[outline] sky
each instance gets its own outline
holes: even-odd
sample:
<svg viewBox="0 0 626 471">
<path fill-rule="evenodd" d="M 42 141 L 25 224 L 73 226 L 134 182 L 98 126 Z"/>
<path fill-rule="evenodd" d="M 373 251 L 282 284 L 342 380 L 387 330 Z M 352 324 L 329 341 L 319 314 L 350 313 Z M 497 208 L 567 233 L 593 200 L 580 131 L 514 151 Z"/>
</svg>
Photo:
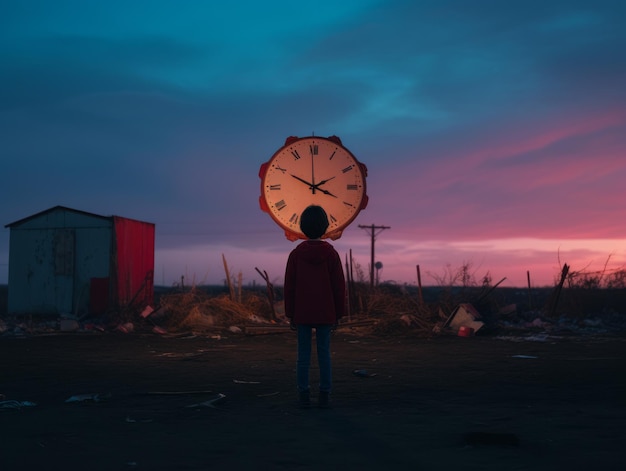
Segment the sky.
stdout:
<svg viewBox="0 0 626 471">
<path fill-rule="evenodd" d="M 224 283 L 223 255 L 233 276 L 240 274 L 244 284 L 265 284 L 255 268 L 266 272 L 274 285 L 282 284 L 286 258 L 295 245 L 259 206 L 260 184 L 258 170 L 290 136 L 336 136 L 368 168 L 367 189 L 369 205 L 333 244 L 344 260 L 350 252 L 368 280 L 372 230 L 357 227 L 376 225 L 375 250 L 379 281 L 416 285 L 418 265 L 423 285 L 445 284 L 465 264 L 479 283 L 485 275 L 504 286 L 526 287 L 529 273 L 532 286 L 551 286 L 566 262 L 574 271 L 611 272 L 626 267 L 626 2 L 605 0 L 431 0 L 204 1 L 126 0 L 3 0 L 0 11 L 0 284 L 8 281 L 10 231 L 5 225 L 58 205 L 106 216 L 117 215 L 156 224 L 155 277 L 156 285 Z"/>
</svg>

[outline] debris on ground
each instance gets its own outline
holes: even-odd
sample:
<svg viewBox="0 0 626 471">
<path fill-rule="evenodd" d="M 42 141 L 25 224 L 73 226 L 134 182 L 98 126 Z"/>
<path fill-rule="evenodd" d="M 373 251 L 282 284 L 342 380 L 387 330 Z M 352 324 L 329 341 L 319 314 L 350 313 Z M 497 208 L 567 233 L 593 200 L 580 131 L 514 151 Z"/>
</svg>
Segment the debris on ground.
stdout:
<svg viewBox="0 0 626 471">
<path fill-rule="evenodd" d="M 458 333 L 460 329 L 464 327 L 467 328 L 472 329 L 472 333 L 478 332 L 484 325 L 484 324 L 479 313 L 474 306 L 468 303 L 460 303 L 453 311 L 442 327 L 451 329 L 454 332 Z"/>
<path fill-rule="evenodd" d="M 371 377 L 375 377 L 377 375 L 374 373 L 370 373 L 365 369 L 356 369 L 352 372 L 354 376 L 355 376 L 367 378 Z"/>
<path fill-rule="evenodd" d="M 36 403 L 29 401 L 6 400 L 0 402 L 0 409 L 20 409 L 24 407 L 33 407 L 37 405 Z"/>
<path fill-rule="evenodd" d="M 391 290 L 387 287 L 358 302 L 359 310 L 348 314 L 338 326 L 337 333 L 345 332 L 353 336 L 387 335 L 409 335 L 416 338 L 428 338 L 447 335 L 466 337 L 489 335 L 505 340 L 548 341 L 572 335 L 610 335 L 626 332 L 626 315 L 604 306 L 599 308 L 597 313 L 582 314 L 579 304 L 571 304 L 577 311 L 568 312 L 569 305 L 561 302 L 562 310 L 556 315 L 544 309 L 522 310 L 519 303 L 504 302 L 491 304 L 473 296 L 456 295 L 450 299 L 440 293 L 439 298 L 428 302 L 416 299 L 402 289 Z M 22 337 L 36 335 L 122 334 L 126 335 L 149 334 L 170 337 L 185 335 L 193 337 L 200 336 L 220 340 L 229 335 L 249 335 L 290 334 L 289 325 L 280 299 L 271 307 L 260 293 L 243 291 L 237 301 L 224 294 L 216 295 L 199 288 L 193 288 L 186 291 L 172 290 L 160 295 L 155 306 L 150 305 L 121 313 L 108 313 L 104 316 L 94 318 L 76 317 L 69 313 L 61 313 L 57 316 L 45 315 L 17 315 L 0 318 L 0 337 Z"/>
<path fill-rule="evenodd" d="M 95 403 L 104 401 L 111 398 L 111 394 L 107 393 L 101 394 L 103 393 L 94 393 L 90 394 L 84 394 L 74 395 L 65 400 L 65 403 L 82 402 L 95 402 Z"/>
<path fill-rule="evenodd" d="M 187 408 L 191 408 L 206 407 L 215 408 L 215 405 L 223 401 L 226 397 L 226 395 L 219 393 L 214 397 L 206 401 L 186 406 Z"/>
</svg>

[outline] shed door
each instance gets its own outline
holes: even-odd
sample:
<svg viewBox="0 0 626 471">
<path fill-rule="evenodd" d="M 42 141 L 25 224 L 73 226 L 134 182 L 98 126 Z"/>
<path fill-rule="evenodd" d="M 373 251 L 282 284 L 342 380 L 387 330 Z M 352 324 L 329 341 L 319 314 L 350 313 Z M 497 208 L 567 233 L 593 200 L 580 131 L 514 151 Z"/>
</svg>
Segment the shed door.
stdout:
<svg viewBox="0 0 626 471">
<path fill-rule="evenodd" d="M 74 272 L 74 231 L 65 229 L 67 230 L 57 230 L 54 239 L 54 261 L 55 275 L 73 276 Z"/>
<path fill-rule="evenodd" d="M 75 253 L 75 232 L 71 229 L 62 229 L 55 232 L 53 243 L 54 257 L 54 303 L 59 311 L 68 313 L 73 311 L 74 279 Z"/>
</svg>

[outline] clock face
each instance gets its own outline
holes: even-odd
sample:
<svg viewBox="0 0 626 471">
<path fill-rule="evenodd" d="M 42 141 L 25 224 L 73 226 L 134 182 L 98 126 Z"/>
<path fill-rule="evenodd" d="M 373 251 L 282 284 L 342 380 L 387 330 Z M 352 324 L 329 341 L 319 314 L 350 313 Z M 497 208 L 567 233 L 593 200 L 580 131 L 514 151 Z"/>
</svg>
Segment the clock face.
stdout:
<svg viewBox="0 0 626 471">
<path fill-rule="evenodd" d="M 262 166 L 259 174 L 261 178 L 261 208 L 268 213 L 285 231 L 288 238 L 293 240 L 306 238 L 300 229 L 300 216 L 305 208 L 311 205 L 319 205 L 325 209 L 329 220 L 329 227 L 324 237 L 335 239 L 341 236 L 343 229 L 352 222 L 361 209 L 365 208 L 367 202 L 365 178 L 368 170 L 343 146 L 338 138 L 306 137 L 302 138 L 289 138 L 284 146 L 276 152 L 272 158 Z"/>
</svg>

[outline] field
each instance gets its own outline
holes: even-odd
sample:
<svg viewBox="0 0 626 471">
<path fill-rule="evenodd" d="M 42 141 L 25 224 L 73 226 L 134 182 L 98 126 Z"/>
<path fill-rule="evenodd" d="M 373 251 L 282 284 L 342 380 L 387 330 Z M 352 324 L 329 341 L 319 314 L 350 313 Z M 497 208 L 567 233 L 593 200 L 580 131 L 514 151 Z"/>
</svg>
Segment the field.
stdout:
<svg viewBox="0 0 626 471">
<path fill-rule="evenodd" d="M 185 470 L 422 469 L 509 470 L 623 469 L 624 424 L 626 420 L 626 344 L 621 337 L 588 337 L 516 342 L 489 337 L 440 337 L 436 339 L 363 335 L 340 329 L 333 339 L 334 388 L 332 409 L 299 410 L 294 403 L 295 337 L 290 334 L 209 337 L 201 336 L 164 337 L 151 334 L 92 333 L 0 339 L 2 390 L 7 399 L 35 404 L 0 411 L 1 468 L 7 470 L 21 469 L 110 470 L 116 469 Z"/>
<path fill-rule="evenodd" d="M 10 326 L 0 338 L 0 393 L 4 396 L 0 413 L 1 470 L 23 469 L 108 470 L 121 469 L 174 470 L 308 470 L 327 469 L 528 470 L 623 469 L 623 445 L 626 440 L 626 343 L 621 314 L 607 308 L 586 316 L 545 315 L 540 311 L 506 310 L 514 293 L 493 293 L 484 308 L 489 323 L 474 337 L 460 337 L 448 332 L 434 333 L 425 327 L 442 319 L 433 306 L 447 306 L 447 302 L 424 300 L 429 309 L 413 308 L 412 315 L 423 320 L 411 326 L 382 311 L 416 306 L 414 293 L 397 292 L 394 287 L 368 300 L 370 324 L 362 316 L 342 325 L 333 337 L 333 408 L 302 410 L 295 406 L 295 337 L 288 327 L 253 335 L 230 328 L 243 322 L 226 293 L 160 292 L 171 309 L 159 322 L 176 319 L 167 333 L 156 333 L 138 321 L 130 334 L 111 327 L 64 332 L 54 328 L 38 329 L 31 318 L 31 330 L 12 331 Z M 181 318 L 179 313 L 198 306 L 219 310 L 231 323 L 199 322 L 207 313 L 197 308 L 192 316 Z M 263 296 L 244 296 L 241 311 L 255 310 L 266 316 Z M 565 293 L 560 307 L 576 306 L 570 293 Z M 529 299 L 523 289 L 517 295 Z"/>
</svg>

